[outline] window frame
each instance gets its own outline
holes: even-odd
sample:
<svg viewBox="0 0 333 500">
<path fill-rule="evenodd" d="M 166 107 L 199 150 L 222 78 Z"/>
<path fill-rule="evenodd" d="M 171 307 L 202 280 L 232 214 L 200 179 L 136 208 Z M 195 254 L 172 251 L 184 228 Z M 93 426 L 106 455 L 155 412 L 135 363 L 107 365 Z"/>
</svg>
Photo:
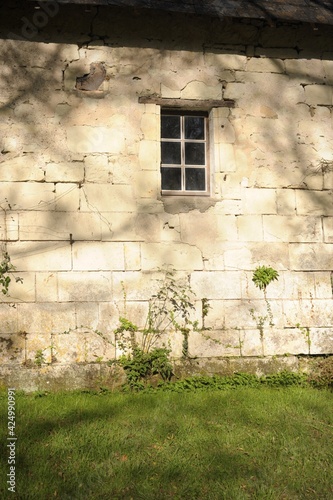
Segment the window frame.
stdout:
<svg viewBox="0 0 333 500">
<path fill-rule="evenodd" d="M 160 113 L 160 146 L 162 150 L 162 142 L 181 142 L 181 164 L 162 164 L 162 156 L 160 161 L 161 183 L 161 192 L 162 196 L 210 196 L 210 157 L 209 153 L 210 149 L 209 144 L 209 112 L 206 110 L 190 110 L 182 108 L 170 108 L 162 107 Z M 186 140 L 184 134 L 184 116 L 196 116 L 204 118 L 204 122 L 205 138 L 202 140 Z M 204 143 L 205 161 L 204 165 L 192 165 L 186 166 L 184 158 L 184 151 L 186 142 L 200 143 Z M 161 123 L 163 115 L 176 116 L 181 116 L 181 134 L 180 139 L 163 138 Z M 190 167 L 203 169 L 205 173 L 205 190 L 185 190 L 185 174 L 186 168 L 192 168 Z M 173 168 L 181 168 L 181 190 L 162 189 L 162 167 Z"/>
</svg>

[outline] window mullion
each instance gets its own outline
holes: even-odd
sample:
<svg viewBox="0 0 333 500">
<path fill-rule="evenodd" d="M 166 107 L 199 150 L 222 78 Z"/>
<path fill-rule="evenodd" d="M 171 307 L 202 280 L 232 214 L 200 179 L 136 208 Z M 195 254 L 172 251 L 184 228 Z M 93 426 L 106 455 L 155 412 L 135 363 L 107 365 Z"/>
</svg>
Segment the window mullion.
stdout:
<svg viewBox="0 0 333 500">
<path fill-rule="evenodd" d="M 182 191 L 185 191 L 185 116 L 181 116 L 181 161 L 182 181 Z"/>
</svg>

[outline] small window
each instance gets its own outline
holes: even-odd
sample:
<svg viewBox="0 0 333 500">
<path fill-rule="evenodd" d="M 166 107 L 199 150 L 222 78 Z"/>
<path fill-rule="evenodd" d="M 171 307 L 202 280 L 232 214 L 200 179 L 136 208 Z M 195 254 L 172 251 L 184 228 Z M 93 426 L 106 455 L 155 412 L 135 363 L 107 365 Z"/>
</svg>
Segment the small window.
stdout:
<svg viewBox="0 0 333 500">
<path fill-rule="evenodd" d="M 209 179 L 207 146 L 208 142 L 207 121 L 208 114 L 204 112 L 185 112 L 166 110 L 162 110 L 161 115 L 161 166 L 162 194 L 201 195 L 205 195 L 209 194 Z"/>
</svg>

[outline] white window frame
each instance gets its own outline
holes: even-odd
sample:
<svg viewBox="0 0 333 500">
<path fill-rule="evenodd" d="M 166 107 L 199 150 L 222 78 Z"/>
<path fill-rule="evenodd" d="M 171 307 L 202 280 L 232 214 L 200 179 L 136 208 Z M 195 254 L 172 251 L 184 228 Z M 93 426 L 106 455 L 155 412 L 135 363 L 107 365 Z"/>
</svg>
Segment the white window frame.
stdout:
<svg viewBox="0 0 333 500">
<path fill-rule="evenodd" d="M 181 168 L 181 184 L 182 188 L 179 190 L 170 190 L 162 189 L 162 185 L 161 186 L 161 194 L 167 196 L 210 196 L 210 170 L 209 137 L 209 113 L 206 111 L 197 111 L 182 109 L 161 108 L 161 117 L 166 115 L 181 116 L 181 135 L 180 139 L 162 138 L 162 131 L 160 131 L 160 136 L 161 146 L 163 142 L 181 142 L 181 164 L 163 164 L 161 159 L 161 173 L 163 167 L 170 168 Z M 205 138 L 202 140 L 185 139 L 184 128 L 184 116 L 194 116 L 203 117 L 205 121 Z M 205 143 L 205 161 L 204 165 L 186 165 L 185 163 L 184 154 L 185 146 L 186 142 Z M 197 168 L 202 168 L 205 172 L 205 190 L 185 190 L 185 168 Z M 162 176 L 161 178 L 161 184 L 162 184 Z"/>
</svg>

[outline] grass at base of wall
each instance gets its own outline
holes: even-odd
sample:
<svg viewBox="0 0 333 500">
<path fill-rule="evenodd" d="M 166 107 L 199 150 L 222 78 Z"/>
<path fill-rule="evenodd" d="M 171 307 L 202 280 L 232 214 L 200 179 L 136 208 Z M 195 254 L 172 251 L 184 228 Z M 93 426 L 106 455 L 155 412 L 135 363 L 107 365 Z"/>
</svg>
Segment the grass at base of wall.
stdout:
<svg viewBox="0 0 333 500">
<path fill-rule="evenodd" d="M 15 464 L 16 494 L 6 492 L 7 452 L 1 454 L 0 498 L 40 499 L 51 498 L 72 499 L 133 499 L 158 500 L 171 499 L 212 500 L 271 499 L 302 500 L 318 498 L 322 500 L 333 498 L 332 470 L 333 466 L 333 393 L 326 390 L 294 387 L 277 389 L 241 387 L 222 391 L 172 393 L 159 392 L 148 394 L 90 393 L 16 394 L 16 430 L 17 438 Z M 7 438 L 7 393 L 1 393 L 1 441 L 5 446 Z"/>
</svg>

